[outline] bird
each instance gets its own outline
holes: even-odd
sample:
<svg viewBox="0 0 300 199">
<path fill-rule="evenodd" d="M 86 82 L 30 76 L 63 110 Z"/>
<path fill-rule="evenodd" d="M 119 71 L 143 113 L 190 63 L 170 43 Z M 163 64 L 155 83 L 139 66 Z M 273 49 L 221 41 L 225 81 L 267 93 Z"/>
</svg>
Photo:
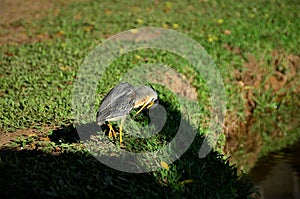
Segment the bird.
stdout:
<svg viewBox="0 0 300 199">
<path fill-rule="evenodd" d="M 112 126 L 109 122 L 121 120 L 119 131 L 120 135 L 120 145 L 123 141 L 122 136 L 122 129 L 125 118 L 129 115 L 132 110 L 135 109 L 140 108 L 135 115 L 139 114 L 143 110 L 146 108 L 149 109 L 156 103 L 158 103 L 158 94 L 154 89 L 147 86 L 140 86 L 136 87 L 126 82 L 122 82 L 110 90 L 103 99 L 97 112 L 96 120 L 98 125 L 100 126 L 107 122 L 107 126 L 109 127 L 109 131 L 108 136 L 110 137 L 114 136 L 116 140 L 116 134 Z"/>
</svg>

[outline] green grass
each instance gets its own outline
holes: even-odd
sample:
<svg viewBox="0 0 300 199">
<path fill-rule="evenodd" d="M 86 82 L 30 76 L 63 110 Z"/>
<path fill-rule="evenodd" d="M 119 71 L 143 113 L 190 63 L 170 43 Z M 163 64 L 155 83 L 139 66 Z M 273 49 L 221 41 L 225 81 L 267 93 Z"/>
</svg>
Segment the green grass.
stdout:
<svg viewBox="0 0 300 199">
<path fill-rule="evenodd" d="M 73 143 L 68 143 L 64 140 L 48 142 L 43 142 L 41 137 L 34 135 L 30 137 L 17 139 L 9 148 L 1 150 L 1 157 L 0 172 L 3 180 L 0 181 L 2 196 L 23 198 L 29 195 L 36 197 L 45 197 L 47 198 L 58 197 L 64 198 L 73 196 L 78 197 L 105 197 L 112 198 L 116 197 L 139 198 L 142 196 L 147 198 L 160 197 L 166 198 L 187 196 L 195 198 L 236 198 L 240 197 L 245 198 L 253 189 L 252 185 L 245 176 L 238 177 L 237 170 L 234 166 L 230 166 L 228 161 L 224 160 L 220 154 L 213 152 L 203 159 L 198 159 L 197 152 L 202 141 L 200 137 L 196 137 L 194 147 L 190 148 L 185 154 L 166 169 L 160 169 L 156 171 L 142 174 L 135 174 L 118 171 L 106 166 L 98 161 L 81 145 Z M 34 139 L 42 140 L 35 143 L 36 150 L 29 149 L 32 145 Z M 53 139 L 54 134 L 62 134 L 62 132 L 51 132 L 48 136 Z M 18 149 L 12 150 L 10 147 L 16 147 L 16 145 L 23 148 L 23 150 Z"/>
<path fill-rule="evenodd" d="M 41 132 L 43 127 L 60 127 L 64 129 L 41 135 L 30 137 L 21 137 L 11 142 L 7 148 L 1 150 L 0 172 L 6 181 L 1 180 L 1 192 L 10 196 L 25 197 L 32 192 L 35 197 L 64 197 L 79 196 L 86 197 L 94 195 L 101 197 L 137 197 L 144 193 L 148 198 L 159 197 L 178 197 L 182 196 L 200 198 L 244 198 L 253 190 L 250 183 L 237 175 L 237 169 L 216 152 L 210 153 L 204 160 L 197 157 L 198 147 L 202 140 L 199 134 L 187 152 L 167 170 L 165 169 L 145 174 L 134 175 L 116 171 L 96 161 L 78 142 L 73 127 L 72 103 L 73 85 L 81 63 L 91 50 L 108 37 L 128 29 L 151 26 L 173 28 L 188 35 L 202 45 L 215 62 L 225 82 L 228 111 L 235 112 L 239 120 L 245 120 L 244 101 L 235 76 L 235 71 L 245 72 L 244 63 L 248 61 L 247 53 L 263 59 L 261 67 L 274 72 L 269 56 L 273 50 L 280 49 L 286 53 L 299 55 L 298 46 L 300 46 L 299 32 L 300 28 L 299 13 L 300 5 L 295 1 L 247 1 L 240 3 L 233 1 L 205 1 L 173 2 L 149 1 L 141 3 L 131 0 L 121 4 L 109 1 L 93 2 L 74 2 L 67 5 L 57 4 L 49 16 L 31 22 L 19 21 L 11 25 L 26 28 L 27 32 L 34 37 L 37 33 L 47 33 L 51 39 L 38 43 L 28 43 L 17 45 L 1 45 L 0 62 L 0 131 L 8 134 L 19 129 L 36 129 Z M 289 114 L 295 115 L 295 123 L 299 114 L 299 97 L 289 88 L 284 88 L 282 93 L 269 92 L 265 90 L 263 86 L 255 88 L 254 100 L 257 105 L 253 114 L 257 121 L 251 131 L 262 135 L 265 146 L 262 150 L 261 155 L 297 140 L 300 135 L 296 133 L 299 126 L 289 124 Z M 201 123 L 196 127 L 201 135 L 207 133 L 207 124 L 209 113 L 209 94 L 203 77 L 195 72 L 184 60 L 175 55 L 158 50 L 139 50 L 120 57 L 106 72 L 106 78 L 99 81 L 95 110 L 109 89 L 114 86 L 125 73 L 136 65 L 146 63 L 165 63 L 180 73 L 192 78 L 192 84 L 197 90 L 199 98 Z M 153 150 L 162 146 L 175 135 L 170 129 L 176 128 L 176 118 L 169 118 L 168 126 L 156 138 L 137 141 L 125 133 L 125 144 L 130 151 Z M 174 112 L 178 102 L 163 88 L 157 87 L 161 102 Z M 274 120 L 285 134 L 273 144 L 272 137 Z M 224 48 L 225 44 L 240 49 L 241 54 L 235 54 Z M 226 141 L 222 138 L 216 150 L 220 151 Z M 191 183 L 181 184 L 180 182 L 193 179 Z"/>
</svg>

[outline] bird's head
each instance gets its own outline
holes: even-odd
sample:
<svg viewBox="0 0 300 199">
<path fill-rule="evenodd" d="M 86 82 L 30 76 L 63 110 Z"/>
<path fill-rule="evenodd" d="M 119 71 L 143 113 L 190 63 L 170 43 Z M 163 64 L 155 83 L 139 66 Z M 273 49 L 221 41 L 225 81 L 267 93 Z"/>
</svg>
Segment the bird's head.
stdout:
<svg viewBox="0 0 300 199">
<path fill-rule="evenodd" d="M 155 104 L 159 103 L 158 102 L 158 96 L 155 90 L 149 87 L 145 86 L 140 86 L 135 89 L 135 99 L 134 108 L 142 107 L 138 112 L 138 113 L 142 111 L 145 107 L 149 109 L 150 108 Z"/>
</svg>

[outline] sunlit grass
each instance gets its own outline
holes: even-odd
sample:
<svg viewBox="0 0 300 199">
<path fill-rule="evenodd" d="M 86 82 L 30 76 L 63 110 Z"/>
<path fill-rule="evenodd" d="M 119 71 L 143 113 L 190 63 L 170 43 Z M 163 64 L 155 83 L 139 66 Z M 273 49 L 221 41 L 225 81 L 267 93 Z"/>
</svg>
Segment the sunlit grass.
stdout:
<svg viewBox="0 0 300 199">
<path fill-rule="evenodd" d="M 184 196 L 198 198 L 241 198 L 250 192 L 251 187 L 248 181 L 245 182 L 238 177 L 236 168 L 223 159 L 221 155 L 214 152 L 204 159 L 198 159 L 197 153 L 202 140 L 199 134 L 205 134 L 209 112 L 207 108 L 209 95 L 203 77 L 195 72 L 184 60 L 162 51 L 137 51 L 118 58 L 106 72 L 106 78 L 99 81 L 96 101 L 97 105 L 105 95 L 120 79 L 125 72 L 138 64 L 163 62 L 191 80 L 191 84 L 196 88 L 201 108 L 201 123 L 198 127 L 199 135 L 186 154 L 173 164 L 167 165 L 161 163 L 163 168 L 156 172 L 139 175 L 132 175 L 116 171 L 98 163 L 74 137 L 73 119 L 71 102 L 74 82 L 81 63 L 91 50 L 107 38 L 124 30 L 148 26 L 170 28 L 184 33 L 196 40 L 205 48 L 215 62 L 225 82 L 228 110 L 236 113 L 238 119 L 242 121 L 247 117 L 243 109 L 245 102 L 238 81 L 235 76 L 237 71 L 244 73 L 244 63 L 248 61 L 248 53 L 258 58 L 262 55 L 270 55 L 273 50 L 281 49 L 287 54 L 299 54 L 299 5 L 294 1 L 247 2 L 225 1 L 210 1 L 172 2 L 146 1 L 142 3 L 129 0 L 120 4 L 107 1 L 95 2 L 85 1 L 72 3 L 66 6 L 58 3 L 51 15 L 34 21 L 23 23 L 21 21 L 11 24 L 17 27 L 29 27 L 38 29 L 37 33 L 45 33 L 51 38 L 39 43 L 27 43 L 19 45 L 1 45 L 0 64 L 0 129 L 7 134 L 18 129 L 36 129 L 41 133 L 43 127 L 64 128 L 60 131 L 51 131 L 47 134 L 20 137 L 10 143 L 7 150 L 1 151 L 1 174 L 5 180 L 16 183 L 12 185 L 1 180 L 1 190 L 8 188 L 4 193 L 23 197 L 32 192 L 38 197 L 50 197 L 91 196 L 95 194 L 100 197 L 135 197 L 147 193 L 149 197 L 175 197 Z M 267 148 L 261 150 L 263 154 L 279 146 L 289 143 L 288 138 L 297 139 L 299 135 L 294 133 L 289 137 L 290 127 L 287 123 L 286 113 L 297 115 L 299 109 L 297 92 L 292 90 L 284 92 L 285 96 L 280 98 L 279 94 L 265 89 L 263 85 L 254 89 L 254 100 L 257 105 L 253 114 L 259 120 L 251 131 L 261 133 Z M 174 136 L 171 128 L 165 128 L 164 133 L 150 140 L 135 140 L 125 133 L 125 144 L 128 150 L 137 151 L 157 149 Z M 169 105 L 170 110 L 176 110 L 176 102 L 170 93 L 157 86 L 162 103 Z M 272 135 L 274 120 L 287 135 L 286 141 L 277 140 L 278 145 L 273 144 Z M 271 59 L 264 59 L 261 66 L 273 71 Z M 176 127 L 176 118 L 171 117 L 167 127 Z M 224 138 L 219 144 L 220 149 L 226 143 Z M 35 32 L 28 28 L 28 33 L 35 37 Z M 279 115 L 285 118 L 278 122 Z M 287 64 L 283 64 L 283 71 Z M 13 190 L 20 191 L 8 193 Z"/>
</svg>

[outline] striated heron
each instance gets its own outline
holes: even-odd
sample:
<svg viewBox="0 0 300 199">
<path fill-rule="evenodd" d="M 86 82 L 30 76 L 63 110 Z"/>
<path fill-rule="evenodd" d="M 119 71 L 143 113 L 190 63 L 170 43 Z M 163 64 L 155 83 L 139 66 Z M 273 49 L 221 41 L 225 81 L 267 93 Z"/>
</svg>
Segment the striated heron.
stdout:
<svg viewBox="0 0 300 199">
<path fill-rule="evenodd" d="M 156 92 L 152 88 L 145 86 L 141 86 L 135 87 L 130 84 L 125 82 L 126 83 L 121 83 L 109 91 L 102 101 L 98 111 L 96 119 L 99 126 L 103 125 L 106 121 L 108 123 L 109 131 L 108 135 L 112 138 L 112 134 L 116 139 L 116 134 L 112 126 L 109 122 L 121 120 L 120 129 L 119 131 L 120 135 L 120 143 L 122 143 L 122 127 L 125 119 L 127 115 L 129 115 L 132 109 L 140 108 L 136 115 L 146 108 L 150 108 L 152 105 L 158 101 L 158 96 Z"/>
</svg>

